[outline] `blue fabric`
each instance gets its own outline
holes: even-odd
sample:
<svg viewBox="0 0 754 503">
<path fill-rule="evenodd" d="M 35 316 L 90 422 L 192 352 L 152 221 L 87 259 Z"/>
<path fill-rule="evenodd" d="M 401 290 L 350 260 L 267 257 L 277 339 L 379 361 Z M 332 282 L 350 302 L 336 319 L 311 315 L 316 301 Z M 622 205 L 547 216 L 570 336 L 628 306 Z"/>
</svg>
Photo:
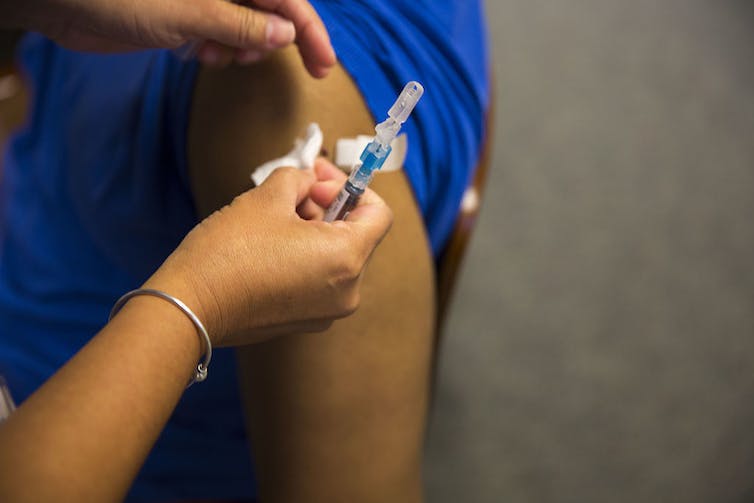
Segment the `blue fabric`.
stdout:
<svg viewBox="0 0 754 503">
<path fill-rule="evenodd" d="M 402 130 L 409 137 L 409 149 L 404 167 L 423 215 L 433 252 L 438 256 L 453 227 L 462 195 L 471 177 L 479 155 L 484 123 L 484 114 L 489 102 L 486 33 L 481 2 L 474 0 L 429 0 L 397 1 L 347 0 L 339 1 L 311 0 L 329 30 L 339 60 L 355 81 L 376 120 L 382 121 L 399 92 L 408 81 L 416 80 L 423 84 L 426 93 Z"/>
<path fill-rule="evenodd" d="M 29 35 L 21 46 L 20 57 L 32 87 L 34 102 L 29 122 L 9 145 L 0 190 L 0 368 L 18 401 L 27 397 L 100 329 L 118 295 L 143 283 L 197 221 L 186 173 L 186 130 L 197 65 L 179 62 L 169 51 L 148 51 L 126 55 L 92 55 L 67 51 L 37 35 Z M 452 226 L 460 197 L 475 165 L 482 136 L 483 113 L 488 101 L 485 37 L 480 2 L 455 0 L 312 1 L 327 25 L 342 64 L 353 77 L 373 114 L 381 120 L 405 81 L 420 80 L 427 92 L 405 129 L 410 139 L 406 169 L 423 212 L 434 251 L 439 252 Z M 139 476 L 129 497 L 134 500 L 167 500 L 183 498 L 252 498 L 256 491 L 242 421 L 232 352 L 220 349 L 214 355 L 210 379 L 187 390 Z"/>
<path fill-rule="evenodd" d="M 69 358 L 106 322 L 110 307 L 120 294 L 142 284 L 197 221 L 186 177 L 185 135 L 196 65 L 180 64 L 170 53 L 159 50 L 116 56 L 86 55 L 64 50 L 33 34 L 24 40 L 19 52 L 35 96 L 30 122 L 13 140 L 5 158 L 5 170 L 0 199 L 0 367 L 17 399 L 23 400 Z M 187 390 L 134 487 L 132 499 L 173 499 L 181 497 L 251 497 L 254 489 L 236 382 L 234 357 L 230 350 L 215 351 L 211 379 Z"/>
</svg>

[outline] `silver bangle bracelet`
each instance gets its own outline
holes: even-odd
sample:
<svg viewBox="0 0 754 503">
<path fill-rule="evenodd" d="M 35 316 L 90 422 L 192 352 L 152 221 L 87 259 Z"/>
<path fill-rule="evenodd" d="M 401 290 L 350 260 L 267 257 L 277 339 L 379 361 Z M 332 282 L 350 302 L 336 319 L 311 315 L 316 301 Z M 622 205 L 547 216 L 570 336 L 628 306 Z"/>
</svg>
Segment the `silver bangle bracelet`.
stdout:
<svg viewBox="0 0 754 503">
<path fill-rule="evenodd" d="M 131 298 L 141 295 L 147 295 L 160 298 L 169 302 L 178 308 L 191 320 L 200 336 L 203 338 L 205 346 L 204 358 L 198 365 L 193 377 L 189 382 L 187 388 L 196 382 L 201 382 L 205 380 L 208 373 L 208 369 L 212 356 L 212 345 L 207 331 L 201 321 L 185 303 L 169 294 L 158 290 L 142 288 L 129 291 L 117 300 L 110 313 L 108 321 L 112 319 Z"/>
</svg>

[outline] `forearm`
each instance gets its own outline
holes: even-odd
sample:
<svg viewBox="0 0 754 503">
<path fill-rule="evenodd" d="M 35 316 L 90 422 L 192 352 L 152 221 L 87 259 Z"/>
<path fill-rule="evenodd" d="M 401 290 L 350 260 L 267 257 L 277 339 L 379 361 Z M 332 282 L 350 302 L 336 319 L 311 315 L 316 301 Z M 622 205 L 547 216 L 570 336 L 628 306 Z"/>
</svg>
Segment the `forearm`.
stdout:
<svg viewBox="0 0 754 503">
<path fill-rule="evenodd" d="M 238 345 L 259 342 L 269 329 L 293 326 L 299 331 L 322 330 L 328 322 L 352 313 L 358 305 L 360 279 L 369 256 L 390 227 L 393 214 L 375 193 L 368 191 L 346 221 L 330 224 L 298 215 L 296 208 L 308 201 L 322 208 L 330 205 L 345 176 L 323 160 L 317 172 L 282 168 L 252 192 L 244 193 L 195 227 L 144 287 L 165 291 L 184 301 L 204 323 L 215 345 Z M 180 397 L 197 364 L 202 349 L 198 335 L 185 314 L 160 298 L 138 297 L 131 300 L 111 323 L 0 426 L 0 501 L 31 500 L 112 501 L 123 497 Z"/>
<path fill-rule="evenodd" d="M 43 501 L 54 500 L 109 501 L 122 499 L 185 388 L 200 355 L 201 345 L 193 325 L 183 313 L 163 300 L 150 297 L 137 297 L 128 302 L 119 315 L 57 373 L 24 403 L 0 428 L 0 501 Z"/>
</svg>

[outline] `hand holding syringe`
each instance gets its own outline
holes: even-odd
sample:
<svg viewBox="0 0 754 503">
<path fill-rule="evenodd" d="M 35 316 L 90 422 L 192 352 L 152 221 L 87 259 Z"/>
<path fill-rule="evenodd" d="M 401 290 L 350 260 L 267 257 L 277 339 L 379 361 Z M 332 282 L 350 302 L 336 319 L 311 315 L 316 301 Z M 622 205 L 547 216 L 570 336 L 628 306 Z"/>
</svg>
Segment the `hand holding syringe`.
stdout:
<svg viewBox="0 0 754 503">
<path fill-rule="evenodd" d="M 396 101 L 388 112 L 388 119 L 377 125 L 375 129 L 376 133 L 375 139 L 367 145 L 360 157 L 360 161 L 355 164 L 350 175 L 343 188 L 326 212 L 324 218 L 326 222 L 345 219 L 348 214 L 356 205 L 370 182 L 375 171 L 381 168 L 392 150 L 391 143 L 425 91 L 420 83 L 412 81 L 406 85 Z"/>
</svg>

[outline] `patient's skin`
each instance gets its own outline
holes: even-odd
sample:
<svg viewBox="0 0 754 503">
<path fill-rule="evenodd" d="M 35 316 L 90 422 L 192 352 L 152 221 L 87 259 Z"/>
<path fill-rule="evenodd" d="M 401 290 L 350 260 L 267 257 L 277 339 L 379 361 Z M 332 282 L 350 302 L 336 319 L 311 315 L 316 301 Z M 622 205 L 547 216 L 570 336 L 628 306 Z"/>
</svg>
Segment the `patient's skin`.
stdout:
<svg viewBox="0 0 754 503">
<path fill-rule="evenodd" d="M 371 185 L 387 202 L 395 214 L 393 228 L 374 254 L 365 274 L 360 307 L 352 317 L 337 321 L 325 333 L 288 336 L 239 350 L 241 380 L 260 488 L 260 499 L 265 502 L 416 502 L 422 499 L 421 464 L 434 327 L 434 279 L 431 255 L 419 212 L 403 172 L 379 173 Z M 295 50 L 285 50 L 254 67 L 202 71 L 197 84 L 189 133 L 190 177 L 200 217 L 211 212 L 251 185 L 249 174 L 253 167 L 287 152 L 309 122 L 318 121 L 325 135 L 324 149 L 332 154 L 337 138 L 373 133 L 374 121 L 354 84 L 341 67 L 336 66 L 329 77 L 318 82 L 307 74 Z"/>
</svg>

